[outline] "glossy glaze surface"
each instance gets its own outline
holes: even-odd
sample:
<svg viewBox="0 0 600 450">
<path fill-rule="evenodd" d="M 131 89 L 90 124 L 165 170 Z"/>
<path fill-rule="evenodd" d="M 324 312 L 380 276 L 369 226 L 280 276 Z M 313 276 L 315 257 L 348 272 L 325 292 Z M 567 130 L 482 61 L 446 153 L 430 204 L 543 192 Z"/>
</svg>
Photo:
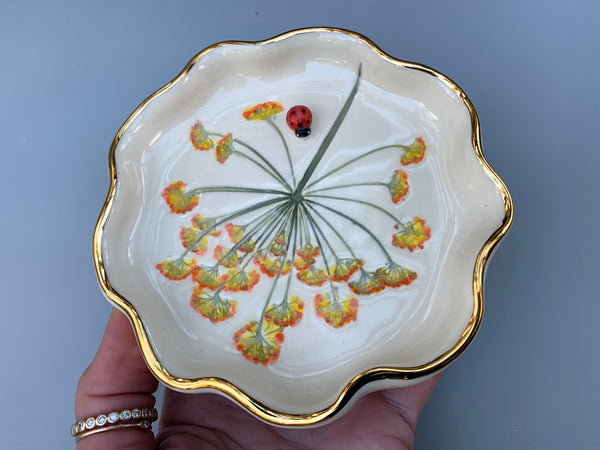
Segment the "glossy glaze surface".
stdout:
<svg viewBox="0 0 600 450">
<path fill-rule="evenodd" d="M 263 44 L 217 46 L 200 54 L 173 83 L 143 104 L 121 130 L 113 146 L 116 183 L 99 224 L 101 280 L 110 299 L 127 311 L 134 311 L 143 327 L 138 333 L 150 365 L 164 382 L 179 390 L 209 386 L 230 394 L 246 406 L 255 401 L 292 423 L 297 417 L 324 411 L 312 424 L 338 413 L 336 402 L 353 392 L 348 386 L 368 372 L 392 368 L 397 378 L 427 376 L 461 352 L 479 325 L 483 269 L 487 256 L 510 222 L 510 202 L 507 192 L 480 155 L 476 117 L 464 94 L 449 80 L 425 67 L 391 60 L 358 35 L 333 30 L 295 32 Z M 285 112 L 294 105 L 308 105 L 312 111 L 311 135 L 299 139 L 285 123 Z M 206 283 L 206 271 L 210 266 L 215 284 Z M 306 247 L 319 248 L 310 255 L 301 253 Z"/>
</svg>

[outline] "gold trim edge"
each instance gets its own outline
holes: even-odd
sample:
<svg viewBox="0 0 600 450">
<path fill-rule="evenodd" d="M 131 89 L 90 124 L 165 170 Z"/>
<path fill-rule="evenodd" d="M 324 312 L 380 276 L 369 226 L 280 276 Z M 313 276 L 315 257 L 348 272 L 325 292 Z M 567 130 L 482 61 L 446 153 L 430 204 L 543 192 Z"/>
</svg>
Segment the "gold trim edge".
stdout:
<svg viewBox="0 0 600 450">
<path fill-rule="evenodd" d="M 487 162 L 482 151 L 479 120 L 475 108 L 463 90 L 449 78 L 426 65 L 397 59 L 384 52 L 372 41 L 359 33 L 339 28 L 318 27 L 293 30 L 262 41 L 251 42 L 243 41 L 226 41 L 209 46 L 194 57 L 175 78 L 143 101 L 122 125 L 112 142 L 108 157 L 110 184 L 107 196 L 94 230 L 92 246 L 95 270 L 100 286 L 108 300 L 124 312 L 131 321 L 140 349 L 151 372 L 166 386 L 178 390 L 214 389 L 232 398 L 260 419 L 274 424 L 291 427 L 317 425 L 330 420 L 342 410 L 359 390 L 375 380 L 412 380 L 439 372 L 462 353 L 474 338 L 483 318 L 483 283 L 486 264 L 497 245 L 507 233 L 513 221 L 513 200 L 505 184 Z M 103 230 L 114 199 L 117 179 L 115 157 L 115 150 L 123 134 L 134 120 L 145 108 L 149 102 L 163 93 L 185 76 L 202 57 L 218 47 L 230 45 L 261 45 L 277 42 L 295 35 L 320 32 L 331 32 L 345 34 L 363 42 L 383 58 L 397 65 L 425 72 L 437 78 L 460 96 L 471 116 L 472 146 L 483 168 L 496 185 L 503 198 L 505 213 L 503 221 L 482 247 L 476 259 L 473 272 L 473 287 L 474 301 L 473 312 L 465 330 L 452 348 L 428 363 L 413 367 L 377 367 L 358 374 L 348 383 L 330 406 L 316 412 L 305 414 L 291 414 L 275 410 L 254 399 L 229 381 L 218 378 L 183 379 L 173 376 L 161 365 L 150 343 L 142 321 L 133 305 L 112 288 L 104 270 L 102 254 L 102 242 Z"/>
</svg>

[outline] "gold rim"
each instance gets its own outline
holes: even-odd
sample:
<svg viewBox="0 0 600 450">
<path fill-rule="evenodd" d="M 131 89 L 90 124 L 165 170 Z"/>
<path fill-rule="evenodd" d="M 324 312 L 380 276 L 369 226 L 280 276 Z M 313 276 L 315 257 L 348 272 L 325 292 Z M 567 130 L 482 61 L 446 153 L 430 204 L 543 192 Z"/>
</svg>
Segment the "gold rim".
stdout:
<svg viewBox="0 0 600 450">
<path fill-rule="evenodd" d="M 481 323 L 483 312 L 483 282 L 485 267 L 494 249 L 510 228 L 513 218 L 513 202 L 507 187 L 486 161 L 482 151 L 479 121 L 475 108 L 460 87 L 450 79 L 425 65 L 399 60 L 385 53 L 366 37 L 354 32 L 337 28 L 320 27 L 294 30 L 263 41 L 254 42 L 228 41 L 215 44 L 196 55 L 174 79 L 149 97 L 133 112 L 116 134 L 109 152 L 109 164 L 110 184 L 109 191 L 94 231 L 93 242 L 93 256 L 96 273 L 102 289 L 109 300 L 127 314 L 132 324 L 143 355 L 150 369 L 157 378 L 168 387 L 178 390 L 215 389 L 230 396 L 259 418 L 278 425 L 293 426 L 315 425 L 330 419 L 340 411 L 360 389 L 372 381 L 389 379 L 412 380 L 438 372 L 461 354 L 473 339 Z M 104 227 L 114 199 L 117 178 L 115 160 L 115 150 L 121 137 L 133 121 L 145 108 L 149 102 L 165 92 L 187 74 L 197 62 L 209 52 L 219 47 L 229 45 L 259 45 L 280 41 L 295 35 L 315 32 L 334 32 L 348 35 L 362 41 L 383 58 L 396 65 L 425 72 L 435 77 L 458 94 L 468 109 L 471 117 L 472 145 L 483 168 L 496 184 L 503 198 L 505 213 L 503 221 L 483 246 L 477 256 L 473 272 L 473 283 L 474 303 L 472 315 L 462 335 L 452 348 L 427 364 L 414 367 L 377 367 L 359 374 L 345 386 L 334 403 L 321 411 L 308 414 L 289 414 L 274 410 L 257 401 L 230 382 L 219 378 L 184 379 L 173 376 L 161 365 L 150 343 L 142 321 L 133 305 L 115 291 L 111 286 L 104 269 L 101 244 Z"/>
</svg>

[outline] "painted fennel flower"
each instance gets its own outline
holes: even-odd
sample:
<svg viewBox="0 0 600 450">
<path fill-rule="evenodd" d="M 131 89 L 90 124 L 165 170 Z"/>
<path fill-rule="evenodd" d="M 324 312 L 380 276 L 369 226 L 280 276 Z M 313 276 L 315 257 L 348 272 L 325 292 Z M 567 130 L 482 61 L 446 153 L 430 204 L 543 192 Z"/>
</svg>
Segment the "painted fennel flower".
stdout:
<svg viewBox="0 0 600 450">
<path fill-rule="evenodd" d="M 243 113 L 243 117 L 247 120 L 253 121 L 260 120 L 266 120 L 270 119 L 277 114 L 283 111 L 283 107 L 281 103 L 272 101 L 268 101 L 263 103 L 257 104 L 247 109 Z"/>
<path fill-rule="evenodd" d="M 213 323 L 219 322 L 227 319 L 231 317 L 235 314 L 237 306 L 237 302 L 234 300 L 223 298 L 218 291 L 213 293 L 207 293 L 198 286 L 196 286 L 193 291 L 190 303 L 193 309 L 200 313 L 204 317 L 208 319 Z"/>
<path fill-rule="evenodd" d="M 350 295 L 347 299 L 342 302 L 340 302 L 336 294 L 332 300 L 325 294 L 317 294 L 314 300 L 314 307 L 318 316 L 324 320 L 334 328 L 339 328 L 344 326 L 357 319 L 358 307 L 358 299 L 355 297 Z"/>
<path fill-rule="evenodd" d="M 230 248 L 225 247 L 222 245 L 217 245 L 214 250 L 214 258 L 217 262 L 219 264 L 227 268 L 233 268 L 239 266 L 239 258 L 237 252 L 232 252 Z"/>
<path fill-rule="evenodd" d="M 253 239 L 248 237 L 244 237 L 245 226 L 237 226 L 232 223 L 227 223 L 225 227 L 231 242 L 235 244 L 239 244 L 238 249 L 242 252 L 247 253 L 252 252 L 255 248 L 255 243 Z"/>
<path fill-rule="evenodd" d="M 393 235 L 392 244 L 393 245 L 400 248 L 407 249 L 411 252 L 417 248 L 423 249 L 425 242 L 431 237 L 431 229 L 425 224 L 425 220 L 420 217 L 414 217 L 413 220 L 405 224 L 400 225 L 401 230 L 397 233 Z"/>
<path fill-rule="evenodd" d="M 424 159 L 426 146 L 423 137 L 416 137 L 413 143 L 384 145 L 363 152 L 357 156 L 337 163 L 325 173 L 315 178 L 314 173 L 342 124 L 360 86 L 361 72 L 360 67 L 353 87 L 329 130 L 300 172 L 296 173 L 286 136 L 279 129 L 275 116 L 284 110 L 283 105 L 275 100 L 258 103 L 244 110 L 240 119 L 254 121 L 271 135 L 275 148 L 279 147 L 288 165 L 272 162 L 257 143 L 244 140 L 227 131 L 206 129 L 200 120 L 191 126 L 190 140 L 196 150 L 213 149 L 226 185 L 202 185 L 202 178 L 193 182 L 174 181 L 163 190 L 162 196 L 172 214 L 182 214 L 200 206 L 201 196 L 232 193 L 247 196 L 248 201 L 226 208 L 226 213 L 214 213 L 202 205 L 204 215 L 197 214 L 192 217 L 191 226 L 182 227 L 180 233 L 180 253 L 156 265 L 163 277 L 192 285 L 191 309 L 212 323 L 237 320 L 239 302 L 259 302 L 261 313 L 239 318 L 239 328 L 232 338 L 235 349 L 246 359 L 256 364 L 267 365 L 276 363 L 283 348 L 285 330 L 307 319 L 301 292 L 314 296 L 312 307 L 319 324 L 342 332 L 350 322 L 360 326 L 360 297 L 377 300 L 377 294 L 386 289 L 406 288 L 417 279 L 416 271 L 396 261 L 393 252 L 423 248 L 431 233 L 423 218 L 415 217 L 410 223 L 396 217 L 396 210 L 404 200 L 408 200 L 410 169 Z M 373 180 L 344 183 L 339 172 L 375 154 L 397 162 L 398 149 L 402 154 L 399 164 L 412 167 L 390 173 L 373 173 Z M 245 177 L 240 172 L 226 173 L 233 159 L 242 159 L 264 179 L 269 179 L 269 187 L 244 185 Z M 393 240 L 382 239 L 361 220 L 363 209 L 380 216 L 379 221 L 389 228 Z M 246 295 L 262 282 L 267 286 L 259 298 Z M 357 248 L 350 236 L 358 234 L 369 243 Z M 372 201 L 363 195 L 354 195 L 368 185 L 368 194 L 378 197 Z M 344 196 L 336 195 L 336 190 L 350 188 Z M 226 234 L 221 235 L 220 227 L 225 227 Z"/>
<path fill-rule="evenodd" d="M 361 268 L 360 269 L 360 276 L 349 284 L 351 291 L 358 295 L 368 295 L 376 293 L 382 291 L 385 287 L 385 285 L 380 278 L 379 278 Z"/>
<path fill-rule="evenodd" d="M 398 203 L 404 199 L 408 193 L 409 189 L 408 181 L 408 177 L 406 172 L 402 170 L 396 170 L 392 177 L 392 178 L 388 185 L 388 189 L 391 195 L 391 198 L 394 203 Z"/>
<path fill-rule="evenodd" d="M 246 359 L 256 364 L 260 364 L 267 365 L 277 360 L 279 356 L 281 345 L 284 340 L 283 329 L 274 322 L 264 321 L 252 321 L 248 323 L 234 334 L 233 339 L 236 347 Z"/>
<path fill-rule="evenodd" d="M 219 275 L 218 267 L 211 267 L 197 266 L 194 271 L 194 280 L 198 285 L 198 287 L 205 289 L 215 290 L 221 286 L 221 279 Z"/>
<path fill-rule="evenodd" d="M 214 147 L 214 143 L 210 136 L 206 131 L 203 126 L 202 122 L 198 121 L 191 127 L 190 136 L 190 140 L 196 150 L 206 151 Z"/>
<path fill-rule="evenodd" d="M 207 236 L 201 236 L 202 231 L 194 227 L 181 227 L 180 237 L 183 247 L 199 255 L 206 253 L 208 246 L 209 240 Z"/>
<path fill-rule="evenodd" d="M 287 298 L 278 304 L 270 304 L 264 314 L 264 319 L 273 323 L 283 328 L 289 326 L 293 327 L 303 318 L 304 303 L 299 296 L 293 296 L 288 300 Z"/>
<path fill-rule="evenodd" d="M 257 252 L 254 258 L 254 262 L 260 269 L 264 274 L 272 278 L 278 275 L 286 275 L 290 273 L 291 269 L 291 263 L 281 258 L 272 258 L 264 253 Z"/>
<path fill-rule="evenodd" d="M 232 144 L 232 133 L 228 133 L 217 142 L 215 149 L 215 158 L 219 163 L 224 164 L 234 151 Z"/>
<path fill-rule="evenodd" d="M 335 265 L 331 266 L 330 268 L 331 280 L 339 282 L 345 282 L 349 280 L 359 269 L 363 264 L 362 260 L 357 259 L 347 258 L 343 259 L 337 260 Z"/>
<path fill-rule="evenodd" d="M 177 281 L 185 279 L 193 273 L 196 267 L 196 259 L 177 258 L 177 259 L 164 260 L 164 261 L 156 265 L 157 268 L 166 278 Z"/>
<path fill-rule="evenodd" d="M 176 181 L 168 186 L 163 190 L 162 195 L 171 210 L 171 212 L 181 214 L 192 210 L 199 204 L 199 195 L 195 193 L 183 190 L 188 185 L 182 181 Z"/>
<path fill-rule="evenodd" d="M 391 263 L 386 267 L 377 269 L 374 274 L 374 277 L 382 282 L 385 286 L 394 288 L 397 287 L 410 285 L 415 280 L 417 276 L 416 272 L 410 270 L 395 263 Z"/>
<path fill-rule="evenodd" d="M 201 214 L 197 214 L 192 217 L 192 226 L 196 228 L 201 231 L 208 231 L 208 236 L 220 236 L 221 231 L 215 224 L 214 219 L 206 218 Z"/>
<path fill-rule="evenodd" d="M 407 146 L 400 146 L 404 151 L 402 157 L 401 155 L 400 163 L 405 166 L 411 164 L 416 164 L 422 161 L 425 155 L 425 151 L 427 147 L 423 138 L 418 136 L 413 143 Z"/>
<path fill-rule="evenodd" d="M 254 269 L 252 268 L 247 271 L 234 269 L 229 269 L 225 274 L 221 276 L 221 281 L 224 291 L 233 292 L 246 291 L 250 292 L 254 286 L 260 281 L 260 274 Z"/>
</svg>

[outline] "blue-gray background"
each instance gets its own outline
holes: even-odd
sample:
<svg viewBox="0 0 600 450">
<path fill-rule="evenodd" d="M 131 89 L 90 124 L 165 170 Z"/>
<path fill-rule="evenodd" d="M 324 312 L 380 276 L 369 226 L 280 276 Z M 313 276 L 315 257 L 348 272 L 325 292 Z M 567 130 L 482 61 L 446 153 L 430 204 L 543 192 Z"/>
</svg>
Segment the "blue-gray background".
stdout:
<svg viewBox="0 0 600 450">
<path fill-rule="evenodd" d="M 190 58 L 205 47 L 222 40 L 261 40 L 291 29 L 321 25 L 347 28 L 366 35 L 392 56 L 427 64 L 454 79 L 468 93 L 480 116 L 486 157 L 511 190 L 516 206 L 515 224 L 487 268 L 485 320 L 474 343 L 456 363 L 449 367 L 427 405 L 416 431 L 416 449 L 600 449 L 598 360 L 600 306 L 598 290 L 600 204 L 598 200 L 599 145 L 598 134 L 600 51 L 599 2 L 590 1 L 519 1 L 497 2 L 459 1 L 319 1 L 287 2 L 265 1 L 113 1 L 3 2 L 0 8 L 0 127 L 1 156 L 0 283 L 1 289 L 0 338 L 2 352 L 0 424 L 3 448 L 72 448 L 69 432 L 76 382 L 96 350 L 110 310 L 98 287 L 91 260 L 91 233 L 108 188 L 107 153 L 114 134 L 136 106 L 180 71 Z"/>
</svg>

